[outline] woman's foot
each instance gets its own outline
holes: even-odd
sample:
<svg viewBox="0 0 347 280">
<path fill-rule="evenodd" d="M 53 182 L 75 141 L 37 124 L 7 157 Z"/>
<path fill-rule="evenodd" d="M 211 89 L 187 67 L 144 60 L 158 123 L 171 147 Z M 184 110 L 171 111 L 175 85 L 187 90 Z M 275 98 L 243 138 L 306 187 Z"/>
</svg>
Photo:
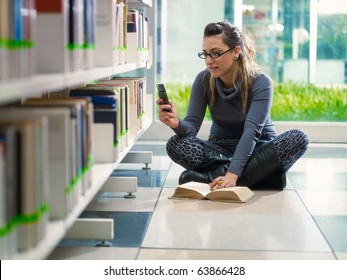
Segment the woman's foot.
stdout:
<svg viewBox="0 0 347 280">
<path fill-rule="evenodd" d="M 208 176 L 207 172 L 201 172 L 189 170 L 184 170 L 186 171 L 182 172 L 179 178 L 179 185 L 193 181 L 196 182 L 206 183 L 210 183 L 211 181 Z"/>
</svg>

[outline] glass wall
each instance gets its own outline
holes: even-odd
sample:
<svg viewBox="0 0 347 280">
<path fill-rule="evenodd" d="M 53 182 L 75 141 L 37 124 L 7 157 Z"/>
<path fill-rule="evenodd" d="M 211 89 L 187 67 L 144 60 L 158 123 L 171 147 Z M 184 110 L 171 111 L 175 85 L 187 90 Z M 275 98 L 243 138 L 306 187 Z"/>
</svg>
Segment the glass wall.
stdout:
<svg viewBox="0 0 347 280">
<path fill-rule="evenodd" d="M 157 60 L 160 61 L 160 67 L 158 67 L 158 78 L 163 81 L 191 82 L 193 77 L 204 68 L 204 62 L 198 58 L 197 53 L 202 49 L 202 41 L 203 29 L 207 23 L 212 22 L 219 21 L 224 18 L 224 0 L 215 0 L 211 1 L 201 0 L 177 0 L 173 1 L 165 0 L 159 0 L 158 5 L 161 12 L 158 14 L 159 20 L 157 21 L 161 23 L 160 44 L 159 48 L 161 53 Z"/>
<path fill-rule="evenodd" d="M 257 58 L 258 62 L 261 66 L 263 71 L 269 74 L 274 80 L 281 81 L 283 73 L 283 64 L 285 49 L 285 38 L 287 34 L 284 31 L 284 18 L 285 18 L 283 6 L 281 0 L 274 1 L 272 0 L 264 0 L 260 1 L 254 0 L 244 0 L 242 7 L 242 31 L 251 35 L 256 42 L 257 54 Z"/>
<path fill-rule="evenodd" d="M 317 55 L 317 60 L 316 83 L 323 84 L 347 84 L 347 0 L 320 0 L 318 4 L 318 10 Z"/>
<path fill-rule="evenodd" d="M 255 40 L 257 51 L 257 59 L 263 71 L 272 77 L 276 87 L 274 92 L 280 94 L 288 92 L 302 92 L 296 104 L 312 103 L 310 108 L 295 109 L 289 108 L 286 115 L 279 111 L 278 116 L 298 116 L 294 120 L 298 120 L 302 114 L 304 120 L 320 121 L 325 120 L 347 120 L 347 112 L 347 0 L 341 0 L 192 0 L 188 1 L 182 0 L 171 1 L 167 0 L 157 0 L 161 10 L 159 15 L 161 24 L 159 65 L 157 78 L 163 82 L 189 86 L 193 81 L 197 73 L 205 68 L 204 61 L 197 57 L 197 53 L 201 50 L 203 30 L 207 23 L 227 19 L 232 23 L 238 26 Z M 329 97 L 320 88 L 324 86 L 332 88 L 341 87 L 337 90 L 329 90 Z M 181 93 L 181 98 L 188 97 L 190 88 L 185 87 Z M 328 111 L 327 115 L 313 116 L 312 110 L 323 112 Z M 293 101 L 293 97 L 278 96 L 274 95 L 274 101 L 287 98 Z M 336 119 L 330 119 L 328 115 L 331 110 L 335 110 L 332 115 L 341 116 Z M 319 107 L 319 104 L 327 104 L 331 102 L 330 107 Z M 285 104 L 273 102 L 282 108 Z M 309 111 L 306 117 L 302 112 Z M 277 115 L 274 109 L 273 115 Z"/>
</svg>

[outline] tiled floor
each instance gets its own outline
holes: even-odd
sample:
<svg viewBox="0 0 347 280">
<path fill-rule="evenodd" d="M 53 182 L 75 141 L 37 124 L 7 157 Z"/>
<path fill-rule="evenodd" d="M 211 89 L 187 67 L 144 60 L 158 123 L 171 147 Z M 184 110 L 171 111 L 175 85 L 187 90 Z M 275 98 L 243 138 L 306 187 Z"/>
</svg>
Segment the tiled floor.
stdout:
<svg viewBox="0 0 347 280">
<path fill-rule="evenodd" d="M 252 200 L 244 204 L 219 203 L 207 201 L 179 201 L 169 199 L 177 183 L 177 179 L 183 168 L 172 162 L 166 154 L 164 142 L 152 143 L 141 141 L 134 146 L 133 150 L 153 150 L 153 162 L 150 170 L 142 170 L 143 164 L 121 164 L 113 176 L 138 176 L 138 191 L 135 199 L 124 199 L 122 193 L 100 193 L 83 213 L 82 217 L 102 217 L 115 218 L 115 238 L 111 241 L 112 247 L 96 247 L 97 240 L 63 240 L 49 258 L 54 259 L 165 259 L 289 259 L 293 260 L 312 259 L 328 260 L 339 259 L 347 260 L 347 145 L 331 144 L 311 144 L 306 154 L 291 169 L 288 174 L 288 187 L 283 191 L 258 191 Z"/>
</svg>

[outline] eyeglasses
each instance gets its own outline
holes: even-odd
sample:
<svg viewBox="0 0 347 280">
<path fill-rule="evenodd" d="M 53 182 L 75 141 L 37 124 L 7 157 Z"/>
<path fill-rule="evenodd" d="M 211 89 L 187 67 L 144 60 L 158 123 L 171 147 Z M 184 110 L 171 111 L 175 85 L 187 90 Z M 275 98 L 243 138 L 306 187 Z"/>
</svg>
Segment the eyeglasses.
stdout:
<svg viewBox="0 0 347 280">
<path fill-rule="evenodd" d="M 215 52 L 209 52 L 211 53 L 203 52 L 199 52 L 198 54 L 199 58 L 203 59 L 207 59 L 208 55 L 209 57 L 210 55 L 211 59 L 216 59 L 220 57 L 226 53 L 234 49 L 236 47 L 232 47 L 234 48 L 231 48 L 221 53 Z"/>
</svg>

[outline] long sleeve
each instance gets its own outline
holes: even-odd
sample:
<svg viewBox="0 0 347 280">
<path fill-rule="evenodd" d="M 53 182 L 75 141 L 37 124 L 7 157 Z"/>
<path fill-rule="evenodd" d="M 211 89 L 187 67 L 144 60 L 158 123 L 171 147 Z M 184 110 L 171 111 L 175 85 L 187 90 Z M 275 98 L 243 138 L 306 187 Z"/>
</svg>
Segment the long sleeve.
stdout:
<svg viewBox="0 0 347 280">
<path fill-rule="evenodd" d="M 206 73 L 206 69 L 197 75 L 191 89 L 190 99 L 187 113 L 185 118 L 179 121 L 179 126 L 175 129 L 173 129 L 176 134 L 180 136 L 196 136 L 199 130 L 204 119 L 205 114 L 207 106 L 208 95 L 206 86 L 204 83 L 204 76 Z"/>
</svg>

